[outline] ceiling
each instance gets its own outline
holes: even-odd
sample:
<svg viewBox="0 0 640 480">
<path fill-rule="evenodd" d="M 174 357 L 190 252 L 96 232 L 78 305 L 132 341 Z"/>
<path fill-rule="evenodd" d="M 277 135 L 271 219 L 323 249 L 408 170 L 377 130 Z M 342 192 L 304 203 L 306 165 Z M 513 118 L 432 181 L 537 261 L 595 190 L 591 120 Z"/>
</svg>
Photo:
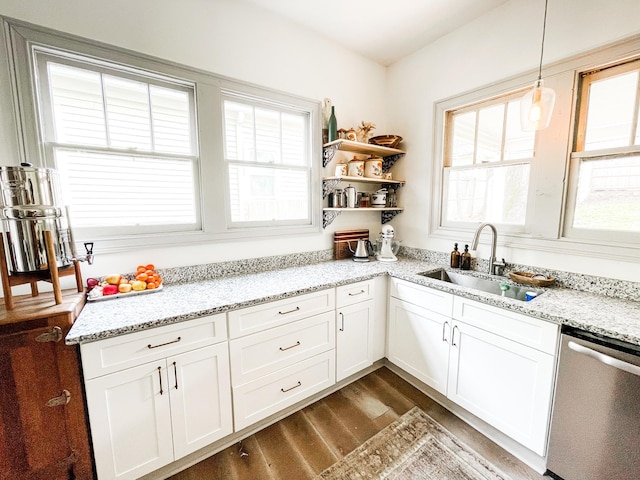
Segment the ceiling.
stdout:
<svg viewBox="0 0 640 480">
<path fill-rule="evenodd" d="M 323 0 L 242 0 L 287 19 L 301 26 L 312 30 L 346 47 L 383 65 L 387 66 L 412 53 L 451 31 L 456 29 L 502 4 L 509 0 Z"/>
</svg>

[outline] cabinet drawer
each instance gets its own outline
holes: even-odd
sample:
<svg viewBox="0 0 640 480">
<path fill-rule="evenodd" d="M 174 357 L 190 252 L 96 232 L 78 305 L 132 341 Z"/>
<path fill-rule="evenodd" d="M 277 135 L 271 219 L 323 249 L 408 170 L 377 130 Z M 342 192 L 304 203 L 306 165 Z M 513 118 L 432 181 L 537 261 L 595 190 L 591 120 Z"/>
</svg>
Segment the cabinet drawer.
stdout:
<svg viewBox="0 0 640 480">
<path fill-rule="evenodd" d="M 333 288 L 267 303 L 229 312 L 229 330 L 230 338 L 236 338 L 270 328 L 282 325 L 307 317 L 335 309 L 335 293 Z"/>
<path fill-rule="evenodd" d="M 559 328 L 556 324 L 521 314 L 512 312 L 471 300 L 455 296 L 453 317 L 463 322 L 531 347 L 549 354 L 555 355 Z"/>
<path fill-rule="evenodd" d="M 231 369 L 233 382 L 233 386 L 238 386 L 326 351 L 335 348 L 335 342 L 334 312 L 331 311 L 285 325 L 236 339 L 230 342 Z"/>
<path fill-rule="evenodd" d="M 336 287 L 336 304 L 338 308 L 365 301 L 372 299 L 374 295 L 373 280 L 368 280 L 347 285 Z"/>
<path fill-rule="evenodd" d="M 81 345 L 80 348 L 85 379 L 89 379 L 155 360 L 226 340 L 227 336 L 225 314 L 214 315 L 124 335 Z"/>
<path fill-rule="evenodd" d="M 248 426 L 331 386 L 335 383 L 335 351 L 331 350 L 313 357 L 244 385 L 233 389 L 235 430 L 238 431 Z"/>
<path fill-rule="evenodd" d="M 391 278 L 391 290 L 390 295 L 404 301 L 443 315 L 451 316 L 453 305 L 453 295 L 448 293 L 426 287 L 396 278 Z"/>
</svg>

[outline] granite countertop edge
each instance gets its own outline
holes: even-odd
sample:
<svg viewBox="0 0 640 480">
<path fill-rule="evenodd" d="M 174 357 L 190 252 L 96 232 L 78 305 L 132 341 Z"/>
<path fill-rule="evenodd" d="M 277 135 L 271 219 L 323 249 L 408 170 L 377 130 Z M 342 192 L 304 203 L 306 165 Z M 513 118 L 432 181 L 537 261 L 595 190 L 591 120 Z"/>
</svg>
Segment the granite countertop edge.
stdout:
<svg viewBox="0 0 640 480">
<path fill-rule="evenodd" d="M 382 275 L 387 275 L 508 310 L 562 325 L 567 325 L 640 346 L 640 302 L 613 298 L 561 287 L 547 287 L 544 293 L 529 303 L 479 291 L 429 278 L 419 274 L 444 268 L 440 265 L 408 258 L 401 258 L 398 262 L 389 263 L 377 262 L 356 263 L 350 260 L 340 260 L 243 275 L 238 275 L 175 285 L 166 285 L 161 291 L 148 295 L 87 303 L 66 337 L 66 344 L 82 344 L 225 312 L 370 279 Z M 473 271 L 464 274 L 487 276 Z M 500 280 L 513 283 L 507 276 Z"/>
</svg>

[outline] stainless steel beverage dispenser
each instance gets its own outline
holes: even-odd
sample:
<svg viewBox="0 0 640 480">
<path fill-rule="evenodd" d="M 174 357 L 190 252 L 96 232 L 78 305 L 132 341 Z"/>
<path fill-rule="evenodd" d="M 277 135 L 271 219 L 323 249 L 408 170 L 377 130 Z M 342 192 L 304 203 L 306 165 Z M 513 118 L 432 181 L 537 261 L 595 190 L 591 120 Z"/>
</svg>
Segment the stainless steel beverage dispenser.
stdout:
<svg viewBox="0 0 640 480">
<path fill-rule="evenodd" d="M 69 266 L 74 261 L 68 221 L 63 205 L 59 178 L 57 170 L 46 168 L 36 168 L 27 163 L 19 166 L 0 166 L 0 187 L 2 202 L 1 218 L 6 238 L 6 247 L 9 269 L 15 274 L 44 271 L 49 269 L 43 231 L 48 230 L 52 233 L 57 268 Z"/>
</svg>

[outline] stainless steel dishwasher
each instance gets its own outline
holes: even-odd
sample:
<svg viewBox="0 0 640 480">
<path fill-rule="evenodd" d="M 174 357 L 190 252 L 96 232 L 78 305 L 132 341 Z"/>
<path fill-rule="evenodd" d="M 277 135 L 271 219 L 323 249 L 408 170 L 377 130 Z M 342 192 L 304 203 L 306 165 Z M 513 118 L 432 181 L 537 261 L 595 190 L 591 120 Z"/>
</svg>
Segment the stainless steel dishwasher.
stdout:
<svg viewBox="0 0 640 480">
<path fill-rule="evenodd" d="M 556 478 L 567 480 L 640 480 L 640 347 L 635 345 L 570 328 L 563 328 L 562 339 L 547 461 L 547 473 Z"/>
</svg>

